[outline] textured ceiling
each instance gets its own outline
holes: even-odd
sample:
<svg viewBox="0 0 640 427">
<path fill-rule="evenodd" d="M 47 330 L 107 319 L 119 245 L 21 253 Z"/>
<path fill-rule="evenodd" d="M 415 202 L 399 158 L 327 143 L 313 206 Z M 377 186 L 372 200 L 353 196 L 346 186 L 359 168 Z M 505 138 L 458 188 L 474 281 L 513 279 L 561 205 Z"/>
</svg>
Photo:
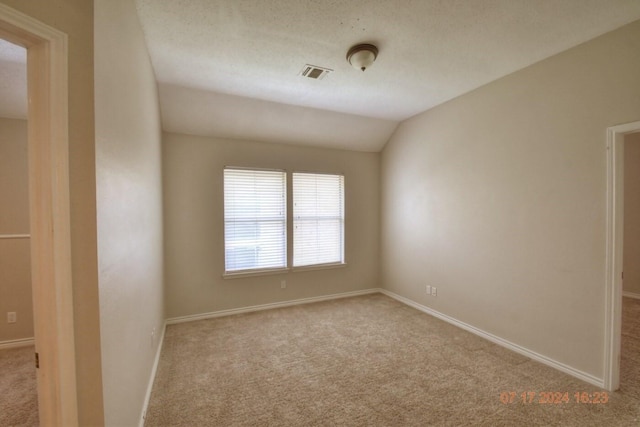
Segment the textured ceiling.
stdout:
<svg viewBox="0 0 640 427">
<path fill-rule="evenodd" d="M 376 152 L 382 148 L 400 121 L 515 71 L 640 18 L 640 0 L 275 0 L 135 0 L 159 87 L 163 126 L 168 131 L 191 134 L 351 149 Z M 25 51 L 0 40 L 0 117 L 26 118 Z M 377 62 L 364 73 L 350 67 L 344 58 L 349 47 L 360 42 L 376 43 L 380 50 Z M 324 80 L 312 80 L 299 76 L 301 70 L 306 63 L 333 69 Z"/>
<path fill-rule="evenodd" d="M 161 106 L 164 126 L 169 131 L 240 138 L 332 146 L 368 151 L 380 151 L 398 122 L 517 70 L 640 18 L 640 1 L 636 0 L 342 0 L 189 0 L 135 0 L 161 92 Z M 350 67 L 344 56 L 352 45 L 363 42 L 374 43 L 381 49 L 377 61 L 364 73 Z M 311 80 L 298 75 L 305 63 L 333 69 L 323 80 Z M 321 110 L 346 114 L 337 122 Z M 297 114 L 293 113 L 292 106 L 298 106 Z"/>
<path fill-rule="evenodd" d="M 388 141 L 398 124 L 396 121 L 373 118 L 253 99 L 219 93 L 162 84 L 159 89 L 162 108 L 163 129 L 170 132 L 269 142 L 274 142 L 298 145 L 305 145 L 361 151 L 376 151 Z"/>
<path fill-rule="evenodd" d="M 640 18 L 640 0 L 368 0 L 267 0 L 135 0 L 162 95 L 163 123 L 170 123 L 173 131 L 216 134 L 215 126 L 206 126 L 208 109 L 204 97 L 210 97 L 211 117 L 225 108 L 217 103 L 237 97 L 225 118 L 241 124 L 233 133 L 227 127 L 222 134 L 243 139 L 261 133 L 266 120 L 253 121 L 243 110 L 253 115 L 274 105 L 256 100 L 313 108 L 300 114 L 307 116 L 303 124 L 291 119 L 290 109 L 269 112 L 268 118 L 275 129 L 289 127 L 302 143 L 330 144 L 335 132 L 324 138 L 326 120 L 319 109 L 349 114 L 341 131 L 350 132 L 349 121 L 364 123 L 359 116 L 385 120 L 385 130 L 391 121 L 395 123 L 538 61 Z M 381 49 L 377 61 L 364 73 L 350 67 L 344 57 L 350 46 L 362 42 L 374 43 Z M 386 141 L 374 126 L 370 132 L 360 132 L 356 139 L 346 135 L 338 144 L 345 148 L 378 151 Z M 333 69 L 331 74 L 319 82 L 298 75 L 306 63 Z M 184 101 L 194 90 L 210 92 L 191 106 Z M 263 139 L 271 140 L 271 132 L 267 130 Z M 314 126 L 314 114 L 320 118 Z"/>
<path fill-rule="evenodd" d="M 0 39 L 0 117 L 19 119 L 26 119 L 27 115 L 27 95 L 26 72 L 26 49 L 15 45 Z"/>
<path fill-rule="evenodd" d="M 263 1 L 249 0 L 138 0 L 139 12 L 150 50 L 157 77 L 160 82 L 272 101 L 395 120 L 405 119 L 442 102 L 640 17 L 640 2 L 636 0 L 465 0 L 338 1 L 290 0 Z M 360 42 L 373 42 L 381 48 L 378 60 L 369 70 L 363 73 L 351 68 L 344 58 L 350 46 Z M 331 68 L 335 71 L 320 82 L 297 76 L 305 63 Z"/>
</svg>

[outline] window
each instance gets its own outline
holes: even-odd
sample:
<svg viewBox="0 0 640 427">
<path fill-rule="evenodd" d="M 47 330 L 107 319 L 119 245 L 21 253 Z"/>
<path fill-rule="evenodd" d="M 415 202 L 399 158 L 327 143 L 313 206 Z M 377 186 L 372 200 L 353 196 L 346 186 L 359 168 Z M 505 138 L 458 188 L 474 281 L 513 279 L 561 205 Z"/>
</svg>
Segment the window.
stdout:
<svg viewBox="0 0 640 427">
<path fill-rule="evenodd" d="M 344 177 L 339 175 L 301 173 L 293 173 L 293 225 L 294 229 L 293 240 L 293 267 L 337 263 L 344 263 Z"/>
<path fill-rule="evenodd" d="M 286 233 L 286 173 L 282 171 L 233 169 L 227 167 L 224 171 L 224 210 L 225 232 L 225 272 L 230 273 L 243 271 L 279 268 L 287 268 Z"/>
</svg>

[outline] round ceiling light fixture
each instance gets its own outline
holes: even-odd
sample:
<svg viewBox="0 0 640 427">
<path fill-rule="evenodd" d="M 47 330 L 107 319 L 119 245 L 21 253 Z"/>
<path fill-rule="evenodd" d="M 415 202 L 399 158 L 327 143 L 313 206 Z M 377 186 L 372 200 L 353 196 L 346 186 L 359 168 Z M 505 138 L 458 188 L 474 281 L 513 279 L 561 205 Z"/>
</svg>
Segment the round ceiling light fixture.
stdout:
<svg viewBox="0 0 640 427">
<path fill-rule="evenodd" d="M 359 44 L 350 48 L 347 54 L 346 58 L 349 63 L 355 68 L 360 70 L 364 72 L 367 68 L 371 66 L 377 57 L 378 53 L 378 48 L 371 44 Z"/>
</svg>

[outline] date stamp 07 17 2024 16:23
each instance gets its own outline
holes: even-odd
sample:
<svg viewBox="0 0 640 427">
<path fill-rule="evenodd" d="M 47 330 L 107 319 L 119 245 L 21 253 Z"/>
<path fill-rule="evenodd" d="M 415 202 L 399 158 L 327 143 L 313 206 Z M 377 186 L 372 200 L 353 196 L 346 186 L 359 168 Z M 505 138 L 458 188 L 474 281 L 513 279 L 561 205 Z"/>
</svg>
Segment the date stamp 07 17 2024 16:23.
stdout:
<svg viewBox="0 0 640 427">
<path fill-rule="evenodd" d="M 576 392 L 572 394 L 568 392 L 545 392 L 525 391 L 521 392 L 511 391 L 504 391 L 500 393 L 500 401 L 504 404 L 511 404 L 515 403 L 530 404 L 534 403 L 545 404 L 565 404 L 570 403 L 593 404 L 605 404 L 609 402 L 609 396 L 607 392 Z"/>
</svg>

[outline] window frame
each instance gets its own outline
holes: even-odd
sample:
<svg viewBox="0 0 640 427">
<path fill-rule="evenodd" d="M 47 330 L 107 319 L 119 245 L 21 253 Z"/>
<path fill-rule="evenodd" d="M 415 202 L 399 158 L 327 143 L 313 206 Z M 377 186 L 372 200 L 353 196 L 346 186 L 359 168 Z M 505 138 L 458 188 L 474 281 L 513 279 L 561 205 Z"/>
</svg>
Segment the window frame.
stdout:
<svg viewBox="0 0 640 427">
<path fill-rule="evenodd" d="M 276 274 L 289 271 L 290 260 L 289 235 L 289 174 L 285 169 L 267 168 L 228 166 L 224 166 L 222 173 L 223 177 L 222 200 L 222 206 L 223 238 L 222 242 L 223 250 L 223 278 L 232 278 L 263 275 Z M 283 243 L 284 249 L 284 266 L 272 267 L 260 267 L 245 269 L 227 270 L 227 227 L 226 206 L 225 175 L 226 170 L 246 171 L 253 172 L 278 172 L 284 174 L 284 192 L 283 196 L 284 210 L 284 239 Z"/>
<path fill-rule="evenodd" d="M 295 170 L 291 172 L 290 196 L 291 198 L 290 205 L 291 217 L 291 231 L 290 238 L 291 242 L 290 259 L 290 268 L 294 271 L 302 271 L 324 269 L 339 268 L 347 265 L 346 258 L 346 192 L 346 178 L 344 173 Z M 295 247 L 296 243 L 295 236 L 295 201 L 294 197 L 295 191 L 293 180 L 295 174 L 320 175 L 327 175 L 341 178 L 342 190 L 342 197 L 341 204 L 342 212 L 340 227 L 341 225 L 341 261 L 334 261 L 322 263 L 299 265 L 295 266 Z"/>
<path fill-rule="evenodd" d="M 285 274 L 291 272 L 300 273 L 308 271 L 341 268 L 347 267 L 347 195 L 346 174 L 342 172 L 335 172 L 307 170 L 302 170 L 245 166 L 223 166 L 222 171 L 222 230 L 223 234 L 222 245 L 222 279 L 238 279 L 246 277 Z M 286 263 L 285 267 L 247 269 L 226 271 L 226 226 L 225 211 L 224 171 L 228 169 L 239 170 L 281 172 L 285 174 L 285 233 Z M 301 266 L 293 266 L 294 239 L 293 218 L 293 173 L 343 176 L 343 187 L 342 256 L 342 262 L 316 264 Z"/>
</svg>

